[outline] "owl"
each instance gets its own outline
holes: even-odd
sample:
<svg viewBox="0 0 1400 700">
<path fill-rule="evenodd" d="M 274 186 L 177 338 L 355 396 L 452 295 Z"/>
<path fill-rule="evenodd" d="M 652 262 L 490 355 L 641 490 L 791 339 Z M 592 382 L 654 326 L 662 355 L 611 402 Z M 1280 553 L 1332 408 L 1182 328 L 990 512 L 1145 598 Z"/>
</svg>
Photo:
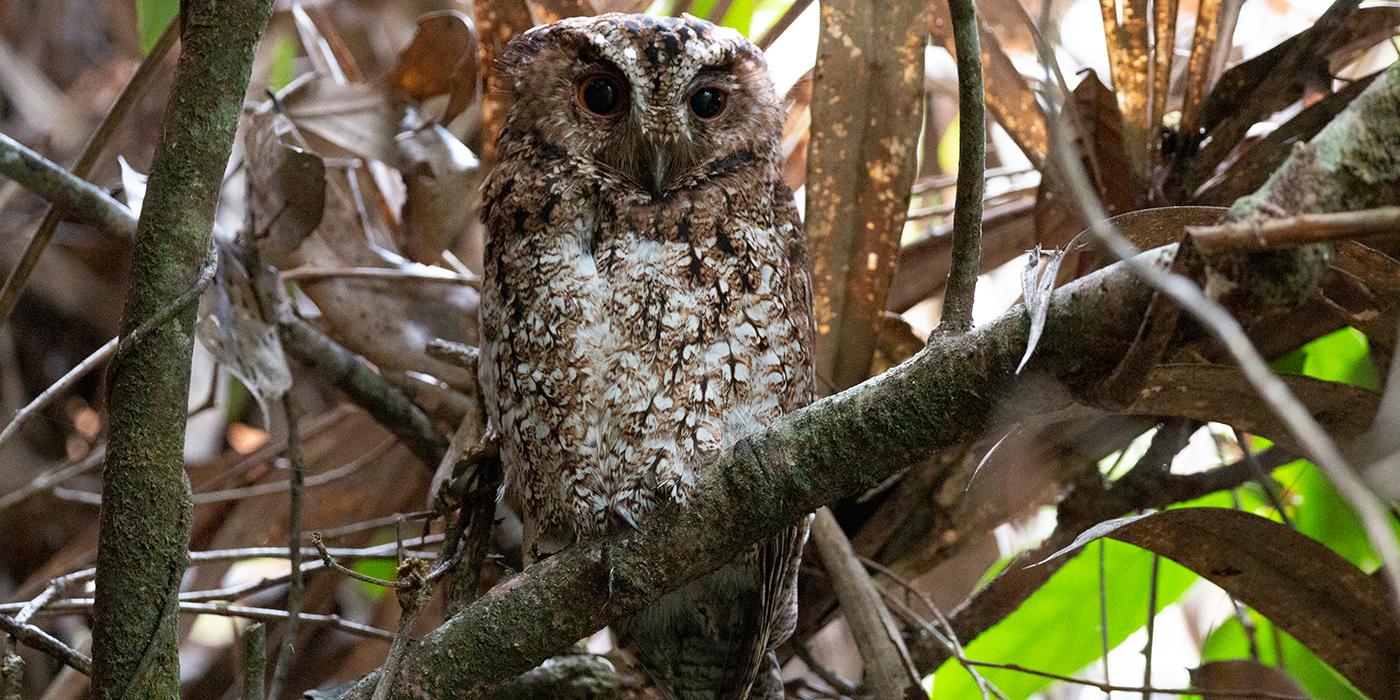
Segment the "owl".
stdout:
<svg viewBox="0 0 1400 700">
<path fill-rule="evenodd" d="M 540 557 L 558 543 L 646 525 L 648 514 L 667 504 L 683 507 L 701 470 L 721 451 L 758 427 L 811 401 L 813 387 L 811 286 L 805 241 L 791 192 L 782 181 L 779 142 L 784 111 L 760 51 L 736 32 L 696 19 L 609 14 L 565 20 L 533 29 L 511 41 L 501 58 L 515 97 L 498 138 L 498 162 L 484 184 L 482 216 L 487 230 L 482 298 L 480 384 L 511 487 L 522 505 L 527 554 Z M 755 546 L 718 571 L 669 594 L 618 627 L 662 692 L 677 698 L 782 697 L 774 648 L 790 634 L 795 617 L 795 571 L 807 531 L 805 522 Z"/>
</svg>

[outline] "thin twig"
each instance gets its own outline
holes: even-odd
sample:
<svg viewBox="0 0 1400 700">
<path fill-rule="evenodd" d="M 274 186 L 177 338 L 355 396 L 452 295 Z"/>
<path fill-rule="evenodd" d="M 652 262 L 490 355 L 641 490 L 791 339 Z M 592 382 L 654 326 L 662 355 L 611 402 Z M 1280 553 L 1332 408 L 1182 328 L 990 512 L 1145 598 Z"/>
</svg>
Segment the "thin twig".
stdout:
<svg viewBox="0 0 1400 700">
<path fill-rule="evenodd" d="M 817 511 L 811 527 L 811 539 L 840 601 L 843 614 L 850 628 L 865 668 L 865 679 L 870 691 L 880 700 L 905 697 L 908 689 L 918 687 L 918 681 L 906 648 L 876 587 L 856 556 L 851 544 L 828 507 Z"/>
<path fill-rule="evenodd" d="M 287 599 L 288 617 L 272 681 L 268 691 L 269 697 L 279 698 L 289 676 L 294 656 L 305 584 L 302 568 L 302 549 L 299 545 L 302 538 L 302 500 L 305 475 L 305 464 L 301 452 L 297 416 L 290 392 L 283 393 L 282 400 L 287 428 L 287 457 L 291 464 L 289 499 L 289 557 L 291 568 Z"/>
<path fill-rule="evenodd" d="M 381 579 L 351 569 L 339 563 L 329 552 L 325 546 L 320 532 L 312 532 L 312 540 L 325 566 L 351 578 L 374 585 L 389 588 L 400 588 L 406 586 L 404 582 Z"/>
<path fill-rule="evenodd" d="M 1105 692 L 1155 693 L 1167 695 L 1201 695 L 1201 689 L 1143 687 L 1124 686 L 1032 669 L 1015 664 L 968 660 L 968 662 L 976 666 L 1028 674 L 1063 682 L 1092 687 Z M 1221 690 L 1211 689 L 1208 693 L 1210 697 L 1227 698 L 1245 698 L 1259 700 L 1309 700 L 1306 696 L 1253 689 L 1249 690 Z"/>
<path fill-rule="evenodd" d="M 13 418 L 0 432 L 0 446 L 6 444 L 28 420 L 48 406 L 57 397 L 68 391 L 95 368 L 113 356 L 118 348 L 119 338 L 112 338 L 66 373 L 27 404 L 16 412 Z"/>
<path fill-rule="evenodd" d="M 0 174 L 11 179 L 47 200 L 67 216 L 93 225 L 103 231 L 127 240 L 135 239 L 136 220 L 128 208 L 95 185 L 71 174 L 56 164 L 4 134 L 0 132 Z"/>
<path fill-rule="evenodd" d="M 280 277 L 285 281 L 310 282 L 332 279 L 357 279 L 383 281 L 407 281 L 467 286 L 480 289 L 480 278 L 451 273 L 445 270 L 439 273 L 428 272 L 439 268 L 430 268 L 422 270 L 369 267 L 318 267 L 316 268 L 296 268 L 280 272 Z"/>
<path fill-rule="evenodd" d="M 217 248 L 213 246 L 211 238 L 210 254 L 198 278 L 190 288 L 127 334 L 110 340 L 20 409 L 0 433 L 0 446 L 6 444 L 28 420 L 48 406 L 56 398 L 68 390 L 95 368 L 110 358 L 115 357 L 138 342 L 152 331 L 171 319 L 189 304 L 195 301 L 212 280 L 217 266 Z"/>
<path fill-rule="evenodd" d="M 1153 662 L 1153 651 L 1155 639 L 1155 621 L 1157 610 L 1160 562 L 1161 556 L 1153 552 L 1150 576 L 1148 606 L 1146 626 L 1147 639 L 1144 650 L 1143 693 L 1143 700 L 1150 700 L 1151 696 L 1150 690 Z"/>
<path fill-rule="evenodd" d="M 1395 234 L 1400 228 L 1400 207 L 1382 207 L 1357 211 L 1324 213 L 1303 213 L 1276 219 L 1253 219 L 1214 226 L 1186 227 L 1186 231 L 1201 250 L 1212 251 L 1276 248 L 1337 241 L 1367 236 Z"/>
<path fill-rule="evenodd" d="M 87 675 L 91 675 L 91 659 L 34 625 L 19 623 L 7 615 L 0 615 L 0 630 L 27 646 L 45 653 L 62 662 L 74 670 Z"/>
<path fill-rule="evenodd" d="M 389 437 L 368 452 L 342 465 L 305 478 L 302 487 L 314 487 L 330 483 L 355 473 L 380 457 L 396 444 L 396 438 Z M 192 500 L 196 504 L 206 504 L 239 500 L 283 492 L 292 488 L 292 478 L 285 481 L 259 484 L 230 489 L 195 493 Z"/>
<path fill-rule="evenodd" d="M 985 699 L 992 694 L 1004 699 L 1003 693 L 983 677 L 974 666 L 966 664 L 965 650 L 951 623 L 942 611 L 925 592 L 887 567 L 869 558 L 861 557 L 862 564 L 888 577 L 907 592 L 913 594 L 921 601 L 938 623 L 942 632 L 935 628 L 911 609 L 896 600 L 892 602 L 898 607 L 904 607 L 908 616 L 922 626 L 949 651 L 971 676 Z"/>
<path fill-rule="evenodd" d="M 100 466 L 105 456 L 105 446 L 98 446 L 82 459 L 41 473 L 24 486 L 0 496 L 0 510 L 10 507 L 67 480 Z"/>
<path fill-rule="evenodd" d="M 407 513 L 397 513 L 368 520 L 353 523 L 340 527 L 321 530 L 320 533 L 324 539 L 333 539 L 370 530 L 376 530 L 404 519 L 409 521 L 430 519 L 436 516 L 437 510 L 424 510 Z"/>
<path fill-rule="evenodd" d="M 982 203 L 985 185 L 984 176 L 986 161 L 985 104 L 977 14 L 973 0 L 948 0 L 954 39 L 958 80 L 959 106 L 959 155 L 954 217 L 954 231 L 949 272 L 939 330 L 950 333 L 965 333 L 972 326 L 972 312 L 981 255 Z"/>
<path fill-rule="evenodd" d="M 773 25 L 766 30 L 756 43 L 759 48 L 766 51 L 796 20 L 811 4 L 813 0 L 795 0 Z"/>
<path fill-rule="evenodd" d="M 286 610 L 270 608 L 234 605 L 212 602 L 179 601 L 179 611 L 188 614 L 205 614 L 229 617 L 236 617 L 265 622 L 280 622 L 289 620 L 289 616 Z M 341 630 L 367 638 L 393 640 L 394 634 L 384 629 L 346 620 L 337 615 L 300 612 L 297 617 L 300 621 L 324 623 Z M 46 616 L 89 612 L 95 604 L 94 598 L 75 598 L 56 601 L 39 614 Z M 7 617 L 0 614 L 0 630 L 4 630 Z"/>
<path fill-rule="evenodd" d="M 1274 490 L 1274 480 L 1264 468 L 1256 456 L 1250 449 L 1242 431 L 1232 427 L 1233 434 L 1244 459 L 1250 466 L 1256 482 L 1264 492 L 1271 505 L 1276 511 L 1285 525 L 1296 529 L 1284 506 L 1281 496 Z"/>
<path fill-rule="evenodd" d="M 837 674 L 814 657 L 805 641 L 794 643 L 794 650 L 799 659 L 834 691 L 839 694 L 846 696 L 854 696 L 860 689 L 853 683 Z"/>
<path fill-rule="evenodd" d="M 71 170 L 73 176 L 84 179 L 90 175 L 105 147 L 130 110 L 144 94 L 166 55 L 179 38 L 178 22 L 172 20 L 150 51 L 142 60 L 126 85 L 111 106 L 84 147 Z M 4 324 L 14 309 L 24 285 L 35 268 L 40 257 L 51 240 L 62 217 L 59 207 L 50 206 L 34 235 L 30 238 L 16 265 L 10 273 L 0 293 L 0 325 Z"/>
</svg>

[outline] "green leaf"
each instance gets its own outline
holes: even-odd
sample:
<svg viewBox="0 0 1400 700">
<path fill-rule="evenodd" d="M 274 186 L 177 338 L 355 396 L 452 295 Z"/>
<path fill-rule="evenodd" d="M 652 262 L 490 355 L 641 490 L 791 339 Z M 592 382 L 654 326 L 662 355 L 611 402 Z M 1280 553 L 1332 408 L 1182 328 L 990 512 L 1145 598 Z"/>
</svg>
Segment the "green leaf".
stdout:
<svg viewBox="0 0 1400 700">
<path fill-rule="evenodd" d="M 1370 572 L 1378 569 L 1380 562 L 1359 520 L 1350 506 L 1340 495 L 1323 472 L 1310 462 L 1300 460 L 1284 466 L 1274 472 L 1275 479 L 1288 489 L 1290 496 L 1298 501 L 1294 516 L 1294 522 L 1299 531 L 1326 545 L 1362 570 Z"/>
<path fill-rule="evenodd" d="M 269 89 L 279 91 L 291 82 L 295 75 L 295 61 L 298 51 L 298 40 L 284 32 L 276 36 L 271 47 L 270 66 L 267 79 Z"/>
<path fill-rule="evenodd" d="M 136 0 L 136 12 L 141 52 L 144 54 L 149 52 L 169 24 L 174 21 L 178 13 L 178 0 Z"/>
<path fill-rule="evenodd" d="M 1098 544 L 1093 544 L 1069 562 L 1015 612 L 974 641 L 966 650 L 968 658 L 986 661 L 1012 663 L 1054 673 L 1075 674 L 1100 658 Z M 1116 646 L 1146 623 L 1152 553 L 1115 541 L 1105 541 L 1109 646 Z M 954 661 L 945 664 L 935 673 L 932 696 L 935 700 L 981 697 L 970 676 Z M 1177 600 L 1197 577 L 1193 573 L 1163 558 L 1159 568 L 1157 610 Z M 1051 683 L 1048 679 L 1010 671 L 983 668 L 982 673 L 1011 698 L 1026 698 Z"/>
<path fill-rule="evenodd" d="M 1353 328 L 1347 327 L 1316 339 L 1275 361 L 1273 366 L 1277 371 L 1294 374 L 1299 374 L 1323 380 L 1346 383 L 1379 392 L 1381 385 L 1380 374 L 1370 357 L 1368 340 L 1364 334 Z"/>
<path fill-rule="evenodd" d="M 383 559 L 365 559 L 354 562 L 350 568 L 358 573 L 389 581 L 395 580 L 397 575 L 395 559 L 391 558 Z M 355 584 L 371 600 L 377 601 L 389 592 L 389 589 L 367 582 L 356 580 Z"/>
</svg>

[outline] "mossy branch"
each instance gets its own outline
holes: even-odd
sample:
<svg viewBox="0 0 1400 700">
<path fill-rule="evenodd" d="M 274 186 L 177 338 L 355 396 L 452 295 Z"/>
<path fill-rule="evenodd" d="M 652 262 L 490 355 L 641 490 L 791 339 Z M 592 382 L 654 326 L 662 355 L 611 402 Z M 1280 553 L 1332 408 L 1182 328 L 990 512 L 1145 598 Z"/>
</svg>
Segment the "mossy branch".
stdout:
<svg viewBox="0 0 1400 700">
<path fill-rule="evenodd" d="M 94 616 L 92 697 L 179 698 L 177 634 L 179 584 L 186 567 L 192 504 L 183 461 L 184 431 L 193 337 L 194 306 L 190 304 L 118 354 L 112 372 L 110 441 L 103 476 Z M 132 277 L 121 327 L 124 336 L 172 306 L 197 283 L 209 253 L 213 216 L 249 76 L 254 50 L 271 11 L 272 0 L 182 0 L 181 5 L 181 52 L 141 219 L 136 227 Z M 109 198 L 94 197 L 65 206 L 94 217 L 112 210 Z M 66 172 L 43 169 L 46 180 L 64 183 Z M 121 228 L 121 218 L 98 221 L 107 228 Z M 53 196 L 66 190 L 57 184 Z"/>
</svg>

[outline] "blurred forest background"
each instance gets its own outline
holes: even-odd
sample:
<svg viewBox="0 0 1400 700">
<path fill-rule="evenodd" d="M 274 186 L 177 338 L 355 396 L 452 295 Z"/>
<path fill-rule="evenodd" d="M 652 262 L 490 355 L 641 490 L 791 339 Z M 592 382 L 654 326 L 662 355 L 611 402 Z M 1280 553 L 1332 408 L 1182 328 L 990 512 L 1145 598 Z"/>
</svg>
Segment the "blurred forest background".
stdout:
<svg viewBox="0 0 1400 700">
<path fill-rule="evenodd" d="M 953 256 L 955 195 L 960 155 L 959 78 L 945 1 L 872 0 L 880 21 L 812 80 L 816 57 L 841 39 L 823 34 L 820 0 L 278 0 L 256 55 L 214 222 L 221 260 L 200 300 L 183 456 L 194 499 L 190 566 L 180 583 L 179 678 L 184 698 L 240 698 L 269 682 L 279 698 L 321 689 L 323 698 L 384 664 L 396 635 L 421 636 L 520 567 L 520 527 L 508 498 L 492 511 L 499 475 L 475 455 L 482 432 L 472 364 L 482 240 L 476 198 L 508 92 L 493 83 L 493 59 L 511 35 L 563 16 L 608 11 L 692 14 L 738 29 L 763 47 L 789 110 L 782 144 L 799 205 L 838 191 L 866 193 L 812 225 L 822 328 L 821 373 L 834 393 L 912 357 L 940 323 Z M 1353 508 L 1216 343 L 1160 348 L 1118 409 L 1060 413 L 991 430 L 832 507 L 890 633 L 872 641 L 847 618 L 856 605 L 825 553 L 804 559 L 799 631 L 783 649 L 790 698 L 880 696 L 870 657 L 895 648 L 901 669 L 937 698 L 1162 696 L 1205 688 L 1209 697 L 1393 697 L 1398 642 L 1378 550 Z M 1070 148 L 1107 213 L 1144 249 L 1178 241 L 1185 226 L 1209 226 L 1353 102 L 1397 58 L 1395 3 L 1306 0 L 978 0 L 987 113 L 981 249 L 970 321 L 979 328 L 1009 312 L 1044 321 L 1049 289 L 1096 272 L 1113 259 L 1076 237 L 1087 226 L 1055 164 L 1057 149 Z M 34 272 L 0 297 L 0 563 L 1 697 L 59 700 L 88 694 L 102 468 L 109 426 L 107 374 L 131 273 L 133 214 L 140 214 L 178 53 L 175 0 L 0 0 L 0 132 L 93 183 L 131 211 L 107 218 L 57 214 L 20 179 L 0 179 L 0 258 L 8 274 L 38 239 Z M 1240 318 L 1262 355 L 1357 464 L 1380 463 L 1400 446 L 1400 389 L 1385 390 L 1400 325 L 1400 235 L 1339 242 L 1319 283 L 1301 301 Z M 644 693 L 606 631 L 578 644 L 568 679 L 525 696 L 636 696 Z M 426 601 L 410 601 L 360 576 L 394 580 L 404 557 L 431 558 L 464 528 L 468 542 Z M 863 77 L 888 72 L 907 33 L 927 44 L 907 101 L 862 103 Z M 879 137 L 913 154 L 906 164 L 848 158 Z M 855 109 L 868 129 L 839 129 L 833 109 Z M 292 655 L 284 654 L 289 606 L 302 611 Z M 1368 483 L 1389 503 L 1400 490 L 1371 470 Z M 1053 47 L 1058 80 L 1037 54 L 1037 35 Z M 820 193 L 802 186 L 814 171 L 835 175 Z M 287 308 L 268 309 L 268 287 L 287 290 Z M 868 189 L 879 165 L 889 166 L 883 191 Z M 306 549 L 289 558 L 289 535 Z"/>
</svg>

